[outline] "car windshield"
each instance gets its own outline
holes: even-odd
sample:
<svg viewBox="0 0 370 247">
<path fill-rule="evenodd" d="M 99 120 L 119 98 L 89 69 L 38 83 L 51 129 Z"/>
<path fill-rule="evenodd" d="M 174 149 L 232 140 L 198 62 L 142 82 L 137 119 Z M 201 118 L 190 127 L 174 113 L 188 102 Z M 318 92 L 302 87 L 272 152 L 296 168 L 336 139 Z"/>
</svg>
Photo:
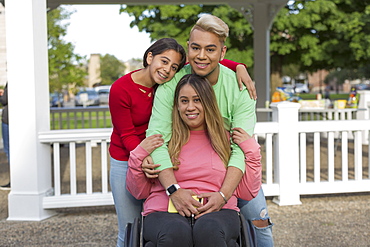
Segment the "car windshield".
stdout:
<svg viewBox="0 0 370 247">
<path fill-rule="evenodd" d="M 86 93 L 91 96 L 95 96 L 97 93 L 95 91 L 91 90 L 86 90 L 88 91 L 82 91 L 78 92 L 78 96 L 79 95 L 83 93 Z"/>
<path fill-rule="evenodd" d="M 100 89 L 98 93 L 101 94 L 108 94 L 109 93 L 109 89 L 101 89 L 101 91 Z"/>
</svg>

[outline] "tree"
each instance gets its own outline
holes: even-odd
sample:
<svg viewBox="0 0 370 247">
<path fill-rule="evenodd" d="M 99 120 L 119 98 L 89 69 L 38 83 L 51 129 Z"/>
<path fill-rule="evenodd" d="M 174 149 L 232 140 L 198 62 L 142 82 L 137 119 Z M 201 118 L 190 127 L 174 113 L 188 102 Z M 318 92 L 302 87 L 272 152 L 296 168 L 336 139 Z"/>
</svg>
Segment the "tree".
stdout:
<svg viewBox="0 0 370 247">
<path fill-rule="evenodd" d="M 282 9 L 276 17 L 271 30 L 271 71 L 281 76 L 283 65 L 299 64 L 301 71 L 313 72 L 319 69 L 358 68 L 368 63 L 370 56 L 370 0 L 306 0 L 304 1 L 289 1 L 289 5 Z M 230 26 L 230 36 L 226 45 L 228 46 L 227 58 L 253 66 L 253 32 L 251 26 L 239 12 L 226 5 L 165 5 L 159 6 L 151 5 L 149 6 L 122 6 L 121 11 L 135 17 L 130 26 L 137 26 L 139 30 L 148 32 L 153 40 L 164 37 L 172 37 L 179 41 L 182 46 L 186 44 L 190 29 L 201 14 L 206 13 L 214 14 L 224 20 Z"/>
<path fill-rule="evenodd" d="M 223 20 L 231 27 L 230 32 L 230 37 L 227 41 L 228 50 L 226 58 L 253 66 L 253 55 L 252 42 L 253 44 L 252 28 L 245 18 L 236 10 L 226 5 L 151 5 L 149 6 L 121 6 L 121 12 L 127 13 L 135 19 L 130 23 L 130 27 L 137 26 L 139 30 L 149 33 L 152 40 L 157 40 L 161 38 L 168 37 L 176 39 L 179 43 L 185 47 L 189 37 L 190 30 L 202 13 L 209 13 L 218 16 Z"/>
<path fill-rule="evenodd" d="M 321 69 L 352 68 L 358 68 L 369 62 L 370 56 L 370 8 L 368 0 L 336 0 L 332 1 L 322 0 L 307 0 L 305 1 L 292 1 L 282 10 L 279 13 L 271 31 L 271 44 L 272 58 L 275 63 L 292 64 L 296 63 L 301 65 L 301 70 L 314 71 Z"/>
<path fill-rule="evenodd" d="M 72 43 L 64 41 L 63 38 L 66 35 L 68 24 L 62 22 L 69 18 L 72 13 L 60 7 L 57 8 L 48 12 L 47 16 L 48 34 L 48 44 L 49 66 L 49 89 L 51 93 L 55 91 L 60 92 L 68 85 L 72 84 L 76 86 L 82 86 L 87 75 L 86 68 L 84 64 L 85 58 L 79 55 L 74 53 L 74 46 Z"/>
<path fill-rule="evenodd" d="M 109 54 L 105 54 L 104 56 L 100 55 L 100 62 L 101 80 L 101 84 L 104 85 L 110 85 L 120 77 L 123 75 L 123 72 L 125 68 L 124 64 L 114 56 Z"/>
</svg>

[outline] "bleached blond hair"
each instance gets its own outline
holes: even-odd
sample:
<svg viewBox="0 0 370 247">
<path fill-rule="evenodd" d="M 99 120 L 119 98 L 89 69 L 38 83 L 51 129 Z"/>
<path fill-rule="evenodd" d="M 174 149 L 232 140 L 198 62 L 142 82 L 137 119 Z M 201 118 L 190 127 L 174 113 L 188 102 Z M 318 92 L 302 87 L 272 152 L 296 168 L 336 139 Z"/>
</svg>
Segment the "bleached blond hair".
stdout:
<svg viewBox="0 0 370 247">
<path fill-rule="evenodd" d="M 210 32 L 216 34 L 219 38 L 220 41 L 223 45 L 226 41 L 226 39 L 229 35 L 229 28 L 227 24 L 219 18 L 213 15 L 209 14 L 203 14 L 198 20 L 191 30 L 190 33 L 191 34 L 193 30 L 197 29 L 200 30 Z"/>
</svg>

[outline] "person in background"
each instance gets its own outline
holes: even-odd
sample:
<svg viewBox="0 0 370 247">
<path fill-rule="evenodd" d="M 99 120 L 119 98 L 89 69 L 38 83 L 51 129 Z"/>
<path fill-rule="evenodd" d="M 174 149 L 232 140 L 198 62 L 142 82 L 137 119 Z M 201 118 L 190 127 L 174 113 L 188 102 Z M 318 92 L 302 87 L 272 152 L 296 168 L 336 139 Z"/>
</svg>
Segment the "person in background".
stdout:
<svg viewBox="0 0 370 247">
<path fill-rule="evenodd" d="M 177 43 L 174 39 L 168 38 L 164 38 L 158 40 L 149 47 L 144 54 L 143 59 L 143 69 L 133 71 L 123 76 L 113 83 L 110 90 L 109 105 L 112 120 L 113 128 L 109 150 L 110 154 L 110 183 L 118 219 L 118 226 L 119 230 L 118 235 L 117 246 L 123 246 L 124 243 L 125 227 L 128 222 L 132 222 L 134 218 L 140 216 L 142 208 L 142 201 L 134 198 L 126 189 L 126 181 L 127 165 L 130 151 L 137 147 L 145 137 L 145 132 L 147 129 L 152 110 L 153 101 L 157 85 L 163 84 L 170 80 L 184 66 L 186 59 L 186 53 L 182 46 Z M 226 59 L 226 64 L 239 72 L 246 71 L 245 66 Z M 238 80 L 246 82 L 255 92 L 254 85 L 250 80 L 248 73 L 241 75 Z M 154 135 L 153 139 L 160 145 L 163 143 L 160 135 Z"/>
<path fill-rule="evenodd" d="M 193 74 L 187 74 L 178 83 L 175 91 L 172 115 L 172 124 L 173 134 L 169 143 L 169 153 L 174 166 L 167 169 L 173 169 L 176 178 L 180 187 L 194 196 L 194 201 L 196 208 L 204 205 L 198 201 L 203 199 L 205 207 L 212 195 L 224 197 L 221 188 L 227 170 L 232 169 L 242 174 L 242 170 L 236 167 L 228 165 L 231 152 L 230 145 L 230 136 L 224 127 L 223 122 L 212 87 L 206 78 Z M 185 217 L 171 210 L 171 202 L 165 190 L 157 178 L 151 182 L 147 179 L 141 168 L 142 161 L 157 147 L 157 142 L 151 137 L 147 138 L 136 148 L 130 154 L 126 185 L 128 190 L 138 199 L 147 198 L 144 203 L 143 237 L 146 242 L 144 246 L 176 246 L 181 247 L 200 246 L 227 246 L 231 247 L 238 246 L 236 242 L 239 235 L 239 229 L 240 223 L 238 215 L 237 198 L 233 194 L 216 212 L 204 213 L 197 218 L 193 216 Z M 251 173 L 249 179 L 252 185 L 254 180 L 260 181 L 255 185 L 260 186 L 261 161 L 260 148 L 256 141 L 243 130 L 239 128 L 234 130 L 233 139 L 243 150 L 246 157 L 247 169 L 246 173 Z"/>
<path fill-rule="evenodd" d="M 206 77 L 214 89 L 225 127 L 230 131 L 236 127 L 242 128 L 250 135 L 254 135 L 254 127 L 256 122 L 255 101 L 249 98 L 246 90 L 240 91 L 235 82 L 235 73 L 218 63 L 225 57 L 227 48 L 225 44 L 229 31 L 228 25 L 216 16 L 206 14 L 200 17 L 190 32 L 188 44 L 188 64 L 167 83 L 159 86 L 156 92 L 152 114 L 146 136 L 161 134 L 165 144 L 155 149 L 151 154 L 152 161 L 146 158 L 141 166 L 149 178 L 157 177 L 170 194 L 170 198 L 178 212 L 183 216 L 190 217 L 193 213 L 196 218 L 206 213 L 218 211 L 223 204 L 232 196 L 243 175 L 240 170 L 228 169 L 224 181 L 220 190 L 225 197 L 220 194 L 214 194 L 208 198 L 208 203 L 196 209 L 197 204 L 190 193 L 179 186 L 172 169 L 167 169 L 173 166 L 167 147 L 172 134 L 172 124 L 171 117 L 175 87 L 183 75 L 192 73 Z M 265 196 L 261 187 L 255 198 L 248 200 L 238 199 L 238 207 L 246 219 L 251 221 L 256 229 L 257 241 L 258 245 L 266 247 L 273 246 L 272 225 L 268 212 Z M 231 156 L 229 160 L 229 165 L 244 169 L 244 155 L 241 149 L 233 142 Z"/>
<path fill-rule="evenodd" d="M 4 151 L 6 154 L 8 162 L 8 165 L 10 165 L 9 140 L 9 131 L 8 112 L 8 99 L 7 84 L 6 84 L 4 89 L 0 91 L 0 103 L 1 103 L 3 107 L 2 112 L 2 135 Z M 10 180 L 9 183 L 4 185 L 0 186 L 0 189 L 6 190 L 10 190 Z"/>
</svg>

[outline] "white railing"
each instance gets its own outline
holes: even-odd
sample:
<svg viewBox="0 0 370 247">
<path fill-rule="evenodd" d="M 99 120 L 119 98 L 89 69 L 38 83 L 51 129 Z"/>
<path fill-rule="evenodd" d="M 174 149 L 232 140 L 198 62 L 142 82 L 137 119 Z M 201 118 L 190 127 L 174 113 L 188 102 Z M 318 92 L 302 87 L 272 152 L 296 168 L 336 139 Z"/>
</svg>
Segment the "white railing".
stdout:
<svg viewBox="0 0 370 247">
<path fill-rule="evenodd" d="M 301 108 L 303 109 L 299 109 L 299 120 L 302 121 L 306 121 L 329 120 L 347 120 L 358 119 L 357 114 L 358 116 L 358 112 L 365 111 L 368 109 L 366 108 L 356 108 L 334 109 L 305 109 Z M 272 121 L 272 114 L 273 110 L 270 108 L 257 108 L 257 113 L 265 113 L 268 121 Z"/>
<path fill-rule="evenodd" d="M 52 130 L 65 129 L 95 128 L 107 128 L 111 127 L 111 118 L 108 106 L 90 106 L 88 107 L 66 107 L 62 108 L 56 107 L 50 107 L 50 113 L 51 123 L 50 127 Z M 299 109 L 299 120 L 303 121 L 314 120 L 346 120 L 357 119 L 357 112 L 364 111 L 368 108 L 363 108 L 359 109 L 356 108 L 352 109 Z M 259 114 L 266 114 L 266 121 L 272 121 L 272 108 L 257 108 L 256 111 Z"/>
<path fill-rule="evenodd" d="M 108 145 L 110 137 L 111 129 L 108 128 L 104 129 L 90 129 L 68 130 L 56 130 L 39 134 L 40 143 L 51 144 L 53 152 L 53 177 L 54 189 L 50 196 L 44 198 L 43 205 L 44 208 L 76 207 L 87 206 L 113 205 L 113 201 L 111 193 L 108 188 Z M 61 149 L 68 145 L 69 158 L 67 162 L 69 166 L 61 164 Z M 93 152 L 99 152 L 99 160 L 93 160 Z M 83 146 L 84 152 L 77 152 L 77 146 Z M 80 160 L 82 154 L 84 163 L 78 163 L 77 160 Z M 77 170 L 84 169 L 83 176 Z M 98 175 L 95 171 L 97 170 L 101 171 Z M 92 187 L 98 184 L 97 189 Z M 97 165 L 101 169 L 96 169 Z"/>
<path fill-rule="evenodd" d="M 370 120 L 308 121 L 298 121 L 298 106 L 294 103 L 281 103 L 273 105 L 272 122 L 257 122 L 255 130 L 262 148 L 263 156 L 263 187 L 266 196 L 276 196 L 275 202 L 281 205 L 287 205 L 300 204 L 300 195 L 309 194 L 346 193 L 370 191 L 369 162 L 369 154 L 368 145 L 363 145 L 362 136 L 363 132 L 369 133 L 370 125 Z M 108 159 L 109 155 L 107 149 L 111 132 L 110 128 L 104 129 L 57 130 L 39 134 L 40 142 L 53 147 L 53 169 L 54 192 L 43 199 L 43 208 L 75 207 L 84 206 L 111 205 L 113 202 L 108 183 Z M 69 159 L 61 164 L 61 152 L 69 152 Z M 351 133 L 355 139 L 347 138 Z M 337 139 L 335 133 L 340 135 Z M 84 151 L 76 151 L 80 148 Z M 79 164 L 76 160 L 82 160 Z"/>
</svg>

